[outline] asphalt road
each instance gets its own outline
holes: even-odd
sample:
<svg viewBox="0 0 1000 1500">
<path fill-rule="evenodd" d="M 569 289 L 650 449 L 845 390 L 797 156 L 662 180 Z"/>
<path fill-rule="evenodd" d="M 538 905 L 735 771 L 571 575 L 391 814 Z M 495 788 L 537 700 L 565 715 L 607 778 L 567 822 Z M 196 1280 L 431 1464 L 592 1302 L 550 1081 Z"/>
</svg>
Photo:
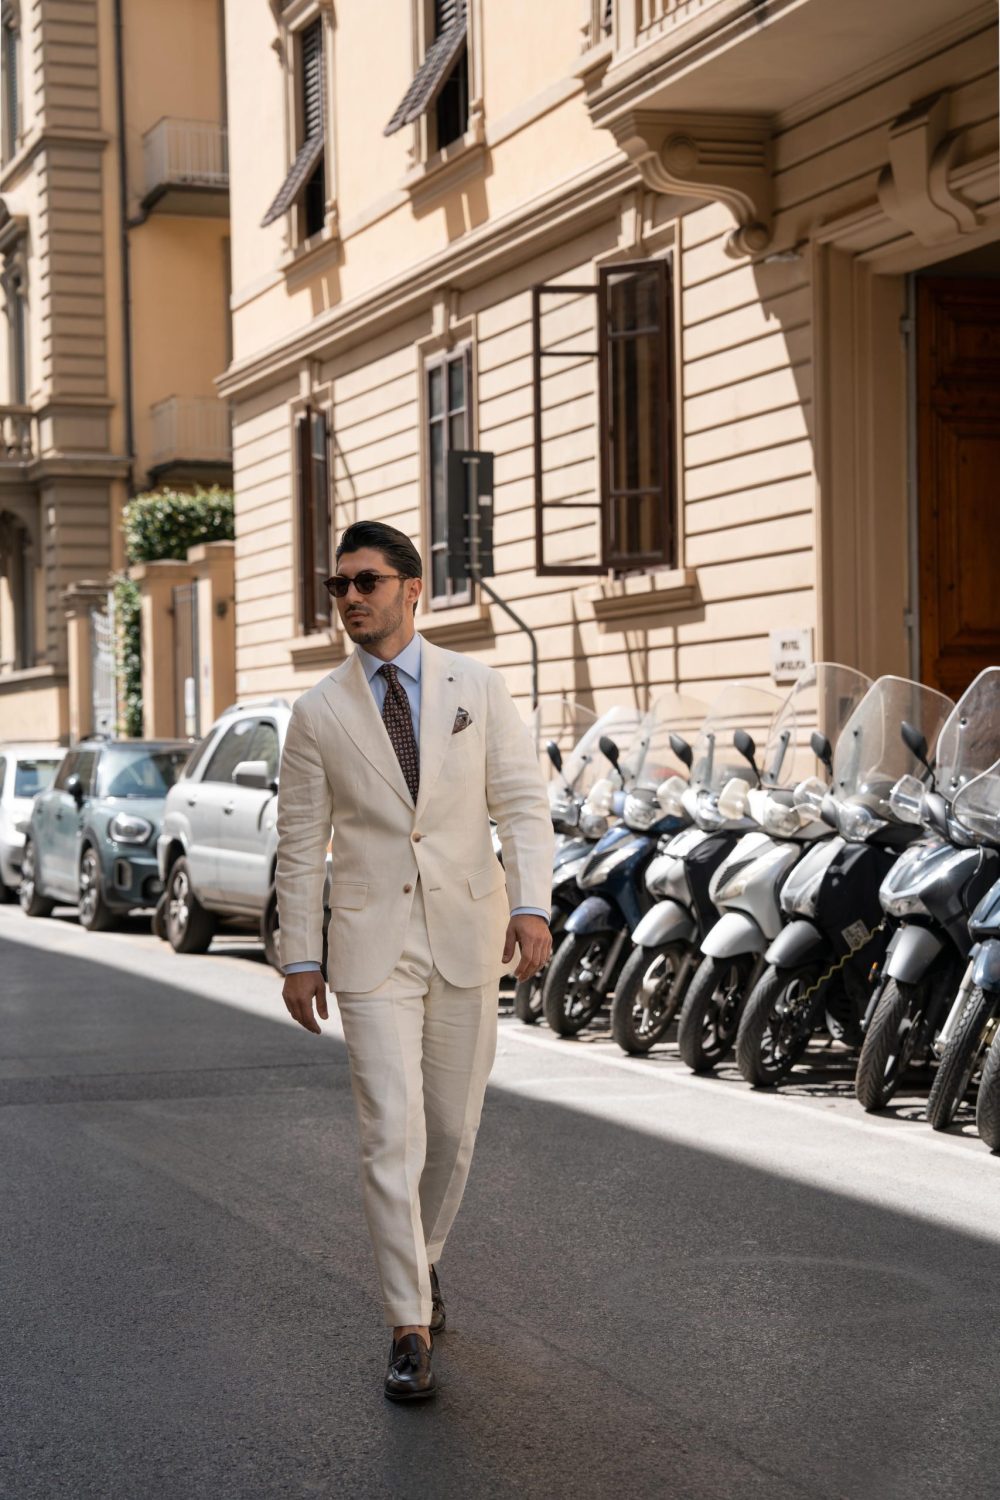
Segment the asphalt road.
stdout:
<svg viewBox="0 0 1000 1500">
<path fill-rule="evenodd" d="M 756 1096 L 733 1078 L 693 1080 L 666 1051 L 637 1063 L 600 1038 L 569 1044 L 506 1019 L 467 1198 L 441 1268 L 450 1324 L 437 1349 L 440 1398 L 416 1409 L 390 1406 L 380 1393 L 387 1346 L 357 1189 L 355 1135 L 345 1055 L 336 1024 L 315 1040 L 284 1019 L 276 978 L 248 948 L 183 959 L 133 925 L 121 934 L 86 935 L 66 916 L 32 923 L 10 907 L 0 908 L 0 1474 L 3 1500 L 323 1497 L 669 1497 L 673 1500 L 814 1497 L 830 1500 L 992 1499 L 1000 1488 L 996 1438 L 1000 1166 L 974 1139 L 935 1137 L 904 1104 L 893 1119 L 867 1120 L 847 1096 L 837 1062 L 799 1077 L 786 1096 Z"/>
</svg>

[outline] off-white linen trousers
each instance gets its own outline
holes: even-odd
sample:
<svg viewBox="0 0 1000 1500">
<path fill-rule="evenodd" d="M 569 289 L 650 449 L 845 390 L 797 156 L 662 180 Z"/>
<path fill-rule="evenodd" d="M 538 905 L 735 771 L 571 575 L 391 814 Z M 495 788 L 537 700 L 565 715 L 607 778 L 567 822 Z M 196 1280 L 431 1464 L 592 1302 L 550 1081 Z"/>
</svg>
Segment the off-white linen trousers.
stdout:
<svg viewBox="0 0 1000 1500">
<path fill-rule="evenodd" d="M 385 983 L 371 992 L 336 994 L 349 1057 L 360 1139 L 363 1201 L 380 1279 L 387 1325 L 427 1325 L 431 1314 L 430 1265 L 438 1261 L 460 1204 L 468 1176 L 488 1077 L 495 1057 L 501 954 L 497 955 L 497 980 L 474 989 L 448 985 L 434 966 L 428 938 L 421 887 L 417 882 L 401 958 Z"/>
</svg>

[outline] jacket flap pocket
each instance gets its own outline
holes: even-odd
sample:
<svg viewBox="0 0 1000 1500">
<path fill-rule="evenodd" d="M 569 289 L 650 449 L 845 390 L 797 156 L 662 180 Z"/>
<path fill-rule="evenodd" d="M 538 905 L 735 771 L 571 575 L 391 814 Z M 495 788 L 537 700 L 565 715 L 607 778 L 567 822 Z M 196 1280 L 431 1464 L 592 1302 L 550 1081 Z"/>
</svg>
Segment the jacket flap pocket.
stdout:
<svg viewBox="0 0 1000 1500">
<path fill-rule="evenodd" d="M 467 877 L 470 890 L 473 898 L 478 899 L 484 897 L 504 884 L 505 878 L 503 868 L 495 859 L 490 865 L 471 874 Z"/>
<path fill-rule="evenodd" d="M 329 904 L 331 908 L 361 909 L 366 905 L 368 887 L 367 883 L 359 883 L 339 881 L 333 881 L 330 886 L 329 897 Z"/>
</svg>

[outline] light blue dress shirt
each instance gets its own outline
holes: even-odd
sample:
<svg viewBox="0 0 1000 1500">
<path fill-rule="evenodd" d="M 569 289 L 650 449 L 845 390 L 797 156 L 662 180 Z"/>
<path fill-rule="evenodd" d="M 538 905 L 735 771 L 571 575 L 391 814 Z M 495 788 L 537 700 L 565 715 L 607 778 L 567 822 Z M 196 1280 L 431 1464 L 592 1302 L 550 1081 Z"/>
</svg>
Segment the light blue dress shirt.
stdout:
<svg viewBox="0 0 1000 1500">
<path fill-rule="evenodd" d="M 419 746 L 421 701 L 421 638 L 416 633 L 408 644 L 391 663 L 396 666 L 399 681 L 406 693 L 409 702 L 415 738 Z M 357 645 L 355 649 L 364 671 L 381 717 L 388 684 L 378 670 L 386 663 Z M 320 964 L 314 961 L 299 961 L 283 967 L 286 974 L 319 970 Z M 511 912 L 512 916 L 527 914 L 540 916 L 548 922 L 551 912 L 529 907 L 518 907 Z"/>
</svg>

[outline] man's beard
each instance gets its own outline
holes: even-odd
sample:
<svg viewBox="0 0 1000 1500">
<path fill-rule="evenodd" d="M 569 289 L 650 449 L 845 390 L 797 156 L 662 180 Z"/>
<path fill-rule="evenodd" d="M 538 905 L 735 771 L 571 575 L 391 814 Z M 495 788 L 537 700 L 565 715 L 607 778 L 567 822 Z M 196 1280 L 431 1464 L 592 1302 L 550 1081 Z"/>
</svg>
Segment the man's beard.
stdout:
<svg viewBox="0 0 1000 1500">
<path fill-rule="evenodd" d="M 349 634 L 354 642 L 364 647 L 379 643 L 397 631 L 401 627 L 403 619 L 403 606 L 401 596 L 395 611 L 379 624 L 367 626 L 363 619 L 357 622 L 357 626 L 353 627 L 349 618 L 345 619 L 345 625 Z"/>
</svg>

